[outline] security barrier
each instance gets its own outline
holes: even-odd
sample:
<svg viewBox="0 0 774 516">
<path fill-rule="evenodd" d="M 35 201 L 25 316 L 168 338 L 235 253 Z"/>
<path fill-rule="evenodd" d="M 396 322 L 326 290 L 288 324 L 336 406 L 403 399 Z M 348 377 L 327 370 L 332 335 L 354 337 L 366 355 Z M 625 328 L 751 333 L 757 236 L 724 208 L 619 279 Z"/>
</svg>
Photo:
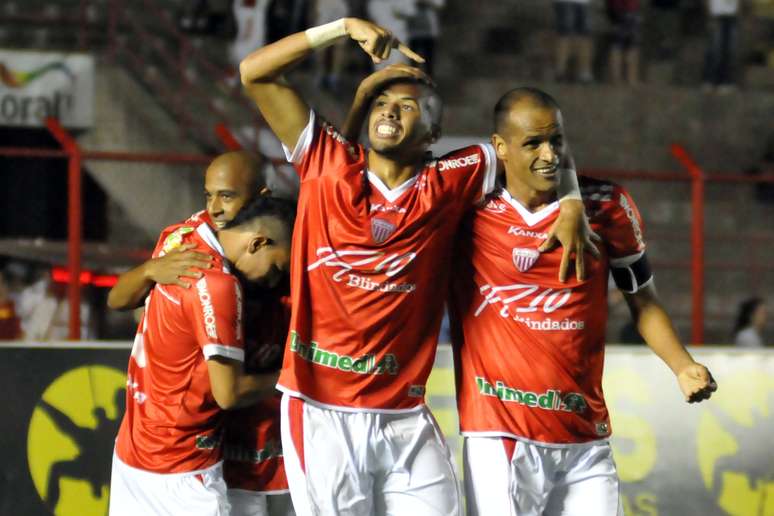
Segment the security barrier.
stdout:
<svg viewBox="0 0 774 516">
<path fill-rule="evenodd" d="M 774 516 L 774 448 L 771 437 L 774 426 L 774 354 L 773 350 L 747 351 L 708 347 L 691 349 L 697 359 L 710 367 L 720 387 L 711 400 L 694 406 L 685 403 L 671 372 L 645 347 L 608 346 L 604 386 L 613 426 L 612 444 L 622 483 L 626 515 L 693 515 Z M 83 342 L 41 343 L 10 343 L 0 344 L 0 375 L 3 379 L 6 413 L 0 422 L 2 473 L 0 480 L 0 515 L 102 516 L 107 513 L 112 446 L 123 411 L 129 343 Z M 427 390 L 429 403 L 461 465 L 461 440 L 458 435 L 450 347 L 441 345 Z"/>
</svg>

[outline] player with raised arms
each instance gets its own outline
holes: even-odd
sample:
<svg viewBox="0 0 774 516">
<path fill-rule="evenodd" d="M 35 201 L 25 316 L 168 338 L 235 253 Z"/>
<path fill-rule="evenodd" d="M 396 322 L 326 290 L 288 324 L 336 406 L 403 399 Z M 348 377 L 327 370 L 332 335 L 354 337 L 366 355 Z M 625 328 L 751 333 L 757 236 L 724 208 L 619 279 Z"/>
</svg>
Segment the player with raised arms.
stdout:
<svg viewBox="0 0 774 516">
<path fill-rule="evenodd" d="M 424 402 L 425 384 L 433 363 L 449 272 L 449 259 L 460 218 L 494 187 L 498 163 L 493 147 L 487 144 L 466 147 L 435 160 L 428 156 L 428 147 L 440 136 L 441 100 L 426 74 L 409 66 L 388 67 L 361 83 L 347 134 L 356 133 L 367 109 L 369 150 L 352 142 L 313 112 L 282 75 L 318 49 L 345 38 L 353 39 L 378 63 L 396 48 L 414 60 L 422 60 L 383 29 L 365 20 L 347 18 L 289 36 L 251 53 L 240 65 L 242 80 L 299 173 L 301 183 L 291 265 L 291 324 L 278 388 L 284 392 L 282 411 L 282 444 L 293 504 L 298 515 L 460 515 L 460 497 L 449 451 L 437 425 Z M 561 204 L 567 216 L 572 251 L 582 256 L 588 240 L 575 235 L 583 211 L 579 200 Z M 562 173 L 574 182 L 574 170 Z"/>
<path fill-rule="evenodd" d="M 612 430 L 602 390 L 609 271 L 623 292 L 637 326 L 649 346 L 672 370 L 688 403 L 709 398 L 716 386 L 707 368 L 695 362 L 678 339 L 670 319 L 656 295 L 653 277 L 646 255 L 641 217 L 630 195 L 622 187 L 608 181 L 580 178 L 581 191 L 591 226 L 603 239 L 602 259 L 586 263 L 587 278 L 558 282 L 554 274 L 561 258 L 557 251 L 540 254 L 537 250 L 558 215 L 556 167 L 566 150 L 562 115 L 554 99 L 540 90 L 520 87 L 504 95 L 495 107 L 495 132 L 491 141 L 505 169 L 505 187 L 494 192 L 465 219 L 451 285 L 450 308 L 457 375 L 457 392 L 461 431 L 465 437 L 464 466 L 468 514 L 482 516 L 513 514 L 530 516 L 623 515 L 617 474 L 608 439 Z"/>
</svg>

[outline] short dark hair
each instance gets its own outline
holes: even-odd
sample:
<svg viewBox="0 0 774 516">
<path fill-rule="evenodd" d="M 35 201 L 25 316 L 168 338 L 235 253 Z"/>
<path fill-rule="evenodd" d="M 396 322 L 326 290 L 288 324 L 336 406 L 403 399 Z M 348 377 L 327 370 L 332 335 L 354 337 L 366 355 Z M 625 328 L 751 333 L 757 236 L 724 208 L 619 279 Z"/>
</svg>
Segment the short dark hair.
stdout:
<svg viewBox="0 0 774 516">
<path fill-rule="evenodd" d="M 397 84 L 413 84 L 422 86 L 429 90 L 428 103 L 425 107 L 431 111 L 431 115 L 432 123 L 440 127 L 443 114 L 443 101 L 438 90 L 437 86 L 434 82 L 412 77 L 397 77 L 384 83 L 374 98 L 374 99 L 385 90 L 391 86 Z"/>
<path fill-rule="evenodd" d="M 286 224 L 291 232 L 295 221 L 296 211 L 296 202 L 287 199 L 276 197 L 258 195 L 242 207 L 235 217 L 225 225 L 223 229 L 230 229 L 251 223 L 256 219 L 262 217 L 273 217 Z"/>
<path fill-rule="evenodd" d="M 532 87 L 519 87 L 511 90 L 504 94 L 498 101 L 494 109 L 494 129 L 497 134 L 503 131 L 507 122 L 508 114 L 513 106 L 522 101 L 528 101 L 543 107 L 555 109 L 561 111 L 558 102 L 550 95 L 542 90 Z"/>
</svg>

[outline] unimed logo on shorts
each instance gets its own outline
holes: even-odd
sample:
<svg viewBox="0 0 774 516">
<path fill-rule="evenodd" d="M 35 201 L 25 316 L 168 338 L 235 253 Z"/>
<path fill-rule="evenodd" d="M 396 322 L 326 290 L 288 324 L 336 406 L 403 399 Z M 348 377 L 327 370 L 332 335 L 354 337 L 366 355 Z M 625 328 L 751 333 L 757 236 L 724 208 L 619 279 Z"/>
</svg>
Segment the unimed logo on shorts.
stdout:
<svg viewBox="0 0 774 516">
<path fill-rule="evenodd" d="M 102 516 L 107 514 L 111 465 L 114 443 L 124 410 L 126 377 L 124 373 L 106 365 L 86 365 L 69 370 L 57 378 L 46 388 L 31 417 L 27 437 L 27 450 L 29 470 L 35 489 L 52 514 L 59 516 Z"/>
</svg>

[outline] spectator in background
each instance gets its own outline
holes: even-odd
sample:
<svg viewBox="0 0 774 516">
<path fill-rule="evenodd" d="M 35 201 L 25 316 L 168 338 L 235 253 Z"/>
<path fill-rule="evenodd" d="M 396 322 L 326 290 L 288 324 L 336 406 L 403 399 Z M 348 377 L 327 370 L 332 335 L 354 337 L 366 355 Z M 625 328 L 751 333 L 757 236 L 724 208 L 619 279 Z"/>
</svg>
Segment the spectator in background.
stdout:
<svg viewBox="0 0 774 516">
<path fill-rule="evenodd" d="M 320 88 L 325 89 L 335 94 L 339 92 L 341 74 L 345 64 L 347 49 L 345 45 L 338 43 L 327 48 L 315 56 L 317 67 L 317 83 Z M 312 25 L 319 26 L 349 16 L 349 6 L 345 0 L 315 0 L 312 5 L 313 9 L 312 16 L 313 20 Z"/>
<path fill-rule="evenodd" d="M 639 83 L 640 29 L 641 21 L 640 0 L 607 0 L 607 12 L 613 27 L 613 39 L 608 64 L 611 81 L 615 84 L 620 84 L 625 76 L 626 83 L 633 86 Z"/>
<path fill-rule="evenodd" d="M 556 50 L 556 79 L 560 81 L 568 81 L 568 68 L 571 52 L 575 53 L 577 61 L 577 79 L 583 83 L 589 83 L 593 81 L 592 67 L 593 53 L 593 43 L 590 35 L 589 24 L 589 6 L 590 0 L 554 0 L 558 38 Z"/>
<path fill-rule="evenodd" d="M 234 0 L 233 11 L 237 29 L 236 37 L 230 48 L 230 56 L 231 64 L 237 69 L 241 60 L 249 54 L 252 50 L 265 44 L 267 35 L 267 27 L 266 18 L 270 0 Z"/>
<path fill-rule="evenodd" d="M 439 12 L 444 8 L 446 0 L 417 0 L 416 6 L 417 10 L 416 14 L 408 19 L 409 41 L 409 47 L 426 59 L 424 63 L 419 66 L 432 76 L 433 72 L 434 52 L 436 41 L 440 34 L 440 29 Z"/>
<path fill-rule="evenodd" d="M 678 42 L 677 37 L 680 33 L 680 23 L 679 10 L 680 0 L 651 0 L 652 9 L 648 12 L 649 25 L 652 30 L 653 36 L 652 40 L 656 58 L 661 59 L 668 59 L 673 57 L 678 48 Z"/>
<path fill-rule="evenodd" d="M 703 89 L 710 90 L 716 86 L 718 93 L 726 93 L 734 90 L 733 61 L 736 48 L 738 15 L 740 7 L 740 0 L 706 0 L 709 17 L 709 27 L 708 42 L 703 75 Z"/>
<path fill-rule="evenodd" d="M 752 348 L 762 348 L 764 345 L 762 333 L 765 326 L 767 316 L 765 303 L 763 299 L 758 297 L 753 297 L 741 303 L 739 309 L 734 329 L 734 344 L 739 347 Z"/>
<path fill-rule="evenodd" d="M 14 302 L 10 295 L 10 290 L 6 280 L 5 273 L 0 270 L 0 340 L 14 340 L 22 338 L 20 320 L 15 311 Z"/>
<path fill-rule="evenodd" d="M 369 20 L 374 23 L 390 31 L 394 38 L 402 42 L 407 44 L 409 37 L 408 24 L 408 20 L 417 14 L 417 0 L 369 0 L 367 7 Z M 374 67 L 378 69 L 383 68 L 391 64 L 402 63 L 407 63 L 410 61 L 400 52 L 391 52 L 390 57 Z"/>
</svg>

